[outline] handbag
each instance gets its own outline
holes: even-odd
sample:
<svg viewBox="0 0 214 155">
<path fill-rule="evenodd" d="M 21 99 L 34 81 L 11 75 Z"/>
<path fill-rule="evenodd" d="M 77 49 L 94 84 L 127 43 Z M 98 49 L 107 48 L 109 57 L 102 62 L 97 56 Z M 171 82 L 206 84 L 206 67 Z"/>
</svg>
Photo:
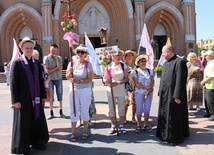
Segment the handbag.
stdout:
<svg viewBox="0 0 214 155">
<path fill-rule="evenodd" d="M 52 102 L 52 89 L 51 89 L 47 87 L 45 88 L 46 92 L 46 97 L 48 97 L 44 100 L 47 102 Z"/>
</svg>

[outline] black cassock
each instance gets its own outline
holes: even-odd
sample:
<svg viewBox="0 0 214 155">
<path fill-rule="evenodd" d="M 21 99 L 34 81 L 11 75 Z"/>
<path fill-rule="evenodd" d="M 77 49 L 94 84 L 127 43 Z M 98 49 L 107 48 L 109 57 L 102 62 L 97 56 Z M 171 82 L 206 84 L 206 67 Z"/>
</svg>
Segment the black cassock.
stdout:
<svg viewBox="0 0 214 155">
<path fill-rule="evenodd" d="M 164 63 L 158 94 L 160 98 L 159 99 L 158 121 L 157 128 L 157 136 L 162 140 L 172 143 L 180 144 L 184 139 L 184 137 L 188 137 L 189 135 L 189 123 L 188 118 L 187 95 L 186 91 L 187 73 L 187 68 L 186 63 L 183 59 L 179 58 L 176 55 Z M 182 103 L 178 104 L 174 101 L 174 100 L 175 98 L 180 99 Z"/>
<path fill-rule="evenodd" d="M 14 108 L 13 122 L 12 137 L 11 153 L 18 154 L 22 154 L 29 153 L 30 147 L 30 145 L 43 145 L 47 143 L 49 139 L 49 135 L 45 116 L 43 107 L 42 106 L 42 98 L 46 98 L 46 93 L 45 91 L 43 78 L 40 63 L 36 60 L 34 61 L 36 62 L 38 67 L 39 73 L 37 78 L 39 78 L 40 90 L 40 117 L 36 120 L 34 119 L 34 115 L 32 102 L 28 81 L 25 70 L 24 69 L 20 60 L 21 59 L 17 59 L 17 60 L 13 62 L 10 74 L 11 76 L 11 102 L 14 103 L 20 102 L 21 103 L 21 107 L 20 109 Z M 32 73 L 34 72 L 32 59 L 28 60 L 27 60 L 30 67 Z"/>
</svg>

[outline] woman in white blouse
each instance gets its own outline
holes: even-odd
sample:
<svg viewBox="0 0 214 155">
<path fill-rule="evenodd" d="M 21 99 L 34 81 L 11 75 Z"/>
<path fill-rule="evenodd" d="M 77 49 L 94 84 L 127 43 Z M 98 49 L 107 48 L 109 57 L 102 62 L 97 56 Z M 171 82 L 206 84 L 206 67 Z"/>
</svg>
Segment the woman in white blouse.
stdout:
<svg viewBox="0 0 214 155">
<path fill-rule="evenodd" d="M 86 47 L 84 45 L 80 45 L 75 50 L 77 58 L 68 64 L 66 75 L 66 77 L 70 82 L 70 90 L 69 92 L 70 96 L 70 100 L 69 98 L 71 112 L 70 116 L 71 120 L 71 127 L 72 133 L 70 139 L 71 143 L 72 142 L 76 141 L 75 128 L 76 130 L 76 124 L 79 119 L 83 120 L 83 124 L 84 128 L 83 129 L 83 133 L 81 138 L 84 140 L 88 138 L 88 131 L 89 111 L 89 107 L 91 103 L 91 89 L 90 84 L 92 81 L 93 76 L 93 72 L 91 63 L 85 60 L 86 56 L 88 55 L 88 51 Z M 74 115 L 73 96 L 72 88 L 72 84 L 74 84 L 75 103 L 75 107 L 76 115 Z M 71 67 L 71 63 L 73 63 L 72 66 L 74 67 Z"/>
<path fill-rule="evenodd" d="M 116 99 L 118 106 L 118 111 L 120 124 L 119 127 L 119 132 L 124 133 L 126 133 L 126 130 L 125 130 L 123 125 L 125 113 L 125 109 L 124 105 L 125 99 L 125 92 L 126 94 L 125 87 L 125 82 L 129 81 L 128 80 L 128 70 L 126 65 L 122 62 L 121 63 L 121 59 L 124 53 L 122 50 L 119 50 L 117 55 L 113 55 L 113 61 L 109 64 L 107 69 L 106 68 L 106 72 L 104 75 L 103 80 L 107 85 L 107 91 L 109 110 L 109 115 L 111 123 L 110 134 L 112 134 L 116 133 L 115 121 L 114 108 L 112 96 L 111 91 L 112 90 L 113 90 L 114 98 L 114 102 Z M 110 75 L 108 75 L 107 72 L 107 70 L 111 70 L 109 71 Z M 112 77 L 110 78 L 109 76 L 110 76 Z"/>
</svg>

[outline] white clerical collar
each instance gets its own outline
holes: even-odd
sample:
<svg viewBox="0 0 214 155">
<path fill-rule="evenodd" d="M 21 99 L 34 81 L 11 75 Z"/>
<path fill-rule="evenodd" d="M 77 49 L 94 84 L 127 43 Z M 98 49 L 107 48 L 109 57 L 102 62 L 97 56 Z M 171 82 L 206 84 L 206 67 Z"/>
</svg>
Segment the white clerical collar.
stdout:
<svg viewBox="0 0 214 155">
<path fill-rule="evenodd" d="M 21 55 L 21 56 L 23 59 L 25 64 L 28 64 L 27 60 L 24 54 Z M 33 64 L 35 62 L 34 58 L 32 57 Z"/>
</svg>

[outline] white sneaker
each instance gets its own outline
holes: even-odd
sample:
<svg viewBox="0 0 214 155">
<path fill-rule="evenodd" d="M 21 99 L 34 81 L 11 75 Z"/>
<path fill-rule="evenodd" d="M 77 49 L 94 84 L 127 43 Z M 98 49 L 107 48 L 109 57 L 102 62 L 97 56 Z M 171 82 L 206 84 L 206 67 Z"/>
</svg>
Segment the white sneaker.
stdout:
<svg viewBox="0 0 214 155">
<path fill-rule="evenodd" d="M 109 133 L 110 134 L 112 134 L 116 133 L 116 128 L 115 127 L 111 127 Z"/>
</svg>

